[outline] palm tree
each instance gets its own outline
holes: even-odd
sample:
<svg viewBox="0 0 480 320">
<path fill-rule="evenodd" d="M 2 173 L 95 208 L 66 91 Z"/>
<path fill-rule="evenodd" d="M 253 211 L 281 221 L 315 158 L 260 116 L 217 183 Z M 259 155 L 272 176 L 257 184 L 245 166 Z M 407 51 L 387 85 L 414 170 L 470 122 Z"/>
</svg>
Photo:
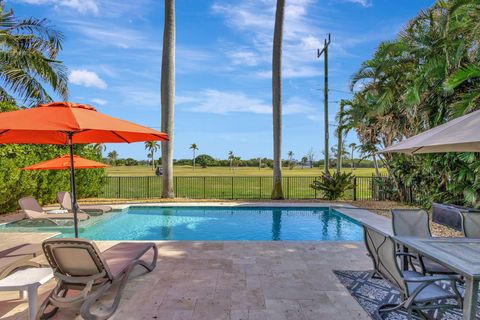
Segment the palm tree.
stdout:
<svg viewBox="0 0 480 320">
<path fill-rule="evenodd" d="M 191 149 L 193 153 L 192 164 L 193 162 L 193 170 L 195 173 L 195 157 L 196 159 L 195 154 L 197 149 L 198 151 L 198 147 L 196 143 L 195 143 L 191 144 L 191 145 L 189 149 Z"/>
<path fill-rule="evenodd" d="M 114 151 L 109 152 L 107 156 L 111 164 L 114 166 L 116 165 L 116 160 L 118 159 L 118 155 L 117 151 L 113 150 Z"/>
<path fill-rule="evenodd" d="M 303 170 L 304 168 L 304 167 L 307 163 L 308 162 L 308 158 L 307 156 L 303 156 L 301 160 L 302 168 Z"/>
<path fill-rule="evenodd" d="M 148 157 L 149 156 L 150 156 L 152 161 L 152 170 L 155 170 L 155 154 L 158 150 L 160 147 L 160 145 L 158 141 L 148 141 L 144 143 L 145 149 L 149 151 Z"/>
<path fill-rule="evenodd" d="M 293 151 L 290 151 L 286 154 L 288 155 L 289 163 L 289 169 L 292 170 L 293 168 L 293 158 L 294 154 Z"/>
<path fill-rule="evenodd" d="M 13 10 L 6 11 L 4 2 L 0 0 L 0 37 L 2 45 L 0 51 L 0 101 L 14 101 L 15 96 L 31 105 L 53 100 L 48 92 L 50 89 L 64 100 L 68 100 L 68 82 L 67 69 L 61 62 L 57 60 L 57 56 L 62 47 L 63 34 L 50 26 L 48 20 L 31 18 L 19 20 L 14 14 Z M 50 88 L 44 88 L 47 84 Z"/>
<path fill-rule="evenodd" d="M 274 143 L 273 158 L 273 188 L 271 196 L 272 200 L 279 200 L 284 199 L 282 184 L 282 165 L 281 154 L 282 132 L 282 53 L 283 31 L 284 22 L 285 0 L 277 0 L 273 42 L 272 65 L 272 98 L 273 120 L 273 137 Z"/>
<path fill-rule="evenodd" d="M 235 156 L 233 152 L 234 151 L 229 151 L 228 154 L 228 159 L 230 163 L 230 169 L 233 170 L 233 162 L 235 158 Z"/>
<path fill-rule="evenodd" d="M 103 143 L 96 143 L 94 144 L 93 145 L 93 149 L 98 152 L 99 152 L 101 156 L 103 156 L 103 152 L 106 151 L 106 145 Z"/>
<path fill-rule="evenodd" d="M 169 141 L 162 142 L 162 156 L 163 178 L 163 185 L 162 198 L 174 198 L 173 181 L 173 169 L 174 125 L 174 107 L 175 85 L 175 36 L 176 32 L 175 19 L 175 0 L 165 0 L 165 16 L 163 40 L 162 62 L 161 81 L 161 103 L 162 109 L 161 130 L 169 135 Z"/>
<path fill-rule="evenodd" d="M 353 172 L 354 168 L 354 151 L 355 151 L 357 147 L 356 143 L 353 142 L 349 144 L 349 148 L 351 148 L 351 169 Z"/>
</svg>

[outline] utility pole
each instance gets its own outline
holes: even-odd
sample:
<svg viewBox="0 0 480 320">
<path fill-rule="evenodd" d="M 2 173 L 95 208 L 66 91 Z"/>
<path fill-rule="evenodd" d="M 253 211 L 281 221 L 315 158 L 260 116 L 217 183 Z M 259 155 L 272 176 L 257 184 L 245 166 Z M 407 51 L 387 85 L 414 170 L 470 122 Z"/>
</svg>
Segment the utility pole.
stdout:
<svg viewBox="0 0 480 320">
<path fill-rule="evenodd" d="M 324 167 L 324 174 L 329 176 L 329 136 L 328 113 L 328 56 L 328 48 L 330 44 L 331 40 L 330 32 L 324 41 L 324 45 L 323 50 L 317 49 L 317 58 L 320 58 L 323 53 L 324 55 L 324 115 L 325 137 L 325 149 L 324 156 L 325 154 Z"/>
</svg>

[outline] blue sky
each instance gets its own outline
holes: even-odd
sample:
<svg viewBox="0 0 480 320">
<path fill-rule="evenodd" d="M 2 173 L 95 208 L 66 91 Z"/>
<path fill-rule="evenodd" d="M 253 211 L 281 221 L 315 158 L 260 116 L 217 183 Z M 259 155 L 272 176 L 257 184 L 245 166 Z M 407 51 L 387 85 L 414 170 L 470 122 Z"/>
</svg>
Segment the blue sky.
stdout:
<svg viewBox="0 0 480 320">
<path fill-rule="evenodd" d="M 201 152 L 220 158 L 226 158 L 229 149 L 244 159 L 272 156 L 271 81 L 271 46 L 273 35 L 275 0 L 176 0 L 177 32 L 175 133 L 175 158 L 191 158 L 190 143 L 197 143 Z M 93 104 L 99 111 L 158 129 L 160 125 L 160 79 L 163 21 L 163 0 L 14 0 L 6 2 L 22 17 L 46 17 L 67 37 L 60 58 L 69 67 L 70 101 Z M 284 86 L 283 151 L 284 158 L 290 149 L 299 159 L 313 147 L 317 158 L 322 157 L 323 143 L 323 84 L 323 60 L 316 57 L 316 51 L 329 31 L 332 35 L 330 54 L 330 122 L 334 125 L 339 99 L 349 97 L 348 86 L 350 77 L 358 68 L 361 62 L 369 58 L 381 41 L 394 38 L 404 24 L 420 10 L 433 4 L 433 0 L 286 0 L 283 71 Z M 121 157 L 147 158 L 143 144 L 111 144 L 108 149 L 117 150 Z M 352 133 L 348 138 L 348 143 L 356 140 Z M 331 144 L 336 143 L 331 133 Z"/>
</svg>

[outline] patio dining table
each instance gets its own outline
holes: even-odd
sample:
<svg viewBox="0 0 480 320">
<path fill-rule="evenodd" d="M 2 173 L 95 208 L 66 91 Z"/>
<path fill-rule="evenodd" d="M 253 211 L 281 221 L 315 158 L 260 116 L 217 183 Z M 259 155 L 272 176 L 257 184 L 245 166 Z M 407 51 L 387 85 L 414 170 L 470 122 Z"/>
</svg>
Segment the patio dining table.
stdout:
<svg viewBox="0 0 480 320">
<path fill-rule="evenodd" d="M 463 316 L 463 320 L 475 320 L 477 312 L 477 305 L 480 276 L 480 239 L 458 238 L 427 238 L 405 237 L 393 237 L 396 242 L 417 252 L 421 255 L 429 258 L 451 269 L 464 277 L 466 285 L 464 297 Z"/>
</svg>

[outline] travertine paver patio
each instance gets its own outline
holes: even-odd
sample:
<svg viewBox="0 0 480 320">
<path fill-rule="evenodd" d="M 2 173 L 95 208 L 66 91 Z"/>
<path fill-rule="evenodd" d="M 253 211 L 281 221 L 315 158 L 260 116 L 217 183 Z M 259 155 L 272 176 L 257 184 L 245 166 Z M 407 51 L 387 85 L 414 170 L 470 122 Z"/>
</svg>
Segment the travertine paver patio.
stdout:
<svg viewBox="0 0 480 320">
<path fill-rule="evenodd" d="M 151 273 L 135 276 L 127 285 L 122 301 L 114 319 L 146 319 L 177 320 L 190 319 L 269 320 L 370 319 L 332 273 L 334 269 L 366 270 L 372 268 L 362 243 L 358 242 L 158 242 L 159 256 L 157 268 Z M 17 300 L 18 296 L 12 293 L 1 293 L 0 298 L 0 314 L 6 319 L 24 319 L 26 304 Z M 80 318 L 72 312 L 60 312 L 55 319 L 71 319 Z M 42 299 L 53 286 L 53 282 L 40 289 Z M 101 248 L 105 249 L 115 242 L 98 242 Z"/>
</svg>

